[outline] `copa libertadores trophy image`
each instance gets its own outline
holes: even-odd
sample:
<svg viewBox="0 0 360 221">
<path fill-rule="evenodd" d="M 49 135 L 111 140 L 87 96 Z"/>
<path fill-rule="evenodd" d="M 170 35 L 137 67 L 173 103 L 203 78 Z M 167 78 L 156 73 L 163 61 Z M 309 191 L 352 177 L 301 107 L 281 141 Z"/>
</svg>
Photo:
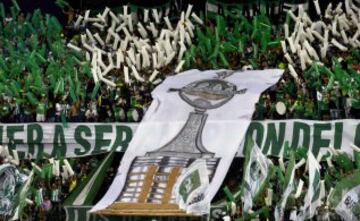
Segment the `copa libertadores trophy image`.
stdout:
<svg viewBox="0 0 360 221">
<path fill-rule="evenodd" d="M 172 81 L 185 79 L 182 87 L 172 87 L 170 83 L 164 92 L 164 96 L 171 96 L 172 101 L 177 100 L 184 106 L 191 107 L 187 113 L 182 113 L 184 125 L 164 144 L 136 156 L 129 164 L 129 168 L 124 185 L 115 202 L 98 213 L 107 214 L 128 214 L 137 213 L 141 214 L 150 213 L 154 215 L 174 214 L 181 215 L 192 214 L 192 207 L 196 208 L 205 206 L 199 206 L 202 201 L 209 201 L 206 197 L 208 189 L 214 178 L 220 163 L 223 157 L 214 150 L 229 149 L 226 143 L 217 147 L 212 144 L 203 144 L 203 138 L 207 136 L 203 129 L 207 126 L 212 128 L 215 132 L 217 127 L 207 123 L 209 117 L 217 117 L 216 112 L 229 104 L 235 98 L 247 95 L 247 86 L 252 86 L 237 79 L 245 73 L 241 71 L 220 71 L 199 72 L 198 79 L 187 79 L 190 75 L 177 76 L 168 81 Z M 236 117 L 238 113 L 234 112 L 233 116 L 224 114 L 227 117 Z M 166 106 L 172 104 L 160 103 Z M 223 136 L 219 133 L 219 138 Z"/>
</svg>

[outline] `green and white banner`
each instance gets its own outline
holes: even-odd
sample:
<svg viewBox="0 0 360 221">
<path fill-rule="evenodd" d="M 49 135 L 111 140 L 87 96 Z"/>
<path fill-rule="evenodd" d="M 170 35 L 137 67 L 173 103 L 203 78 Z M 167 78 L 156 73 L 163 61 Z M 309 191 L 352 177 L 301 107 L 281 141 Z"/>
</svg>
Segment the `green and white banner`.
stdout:
<svg viewBox="0 0 360 221">
<path fill-rule="evenodd" d="M 125 151 L 132 137 L 133 132 L 138 124 L 110 123 L 68 123 L 66 127 L 60 123 L 30 123 L 28 124 L 0 124 L 0 143 L 6 145 L 11 149 L 17 149 L 20 159 L 27 158 L 41 158 L 45 156 L 58 157 L 79 157 L 101 153 L 111 151 L 109 150 Z"/>
<path fill-rule="evenodd" d="M 28 123 L 26 124 L 0 124 L 0 143 L 8 145 L 10 149 L 16 149 L 19 153 L 20 159 L 31 157 L 36 158 L 43 157 L 45 152 L 49 156 L 79 157 L 106 152 L 112 150 L 121 151 L 125 151 L 138 125 L 137 123 L 68 123 L 66 128 L 60 123 Z M 289 145 L 294 148 L 299 147 L 311 149 L 316 157 L 321 147 L 332 147 L 336 149 L 341 149 L 352 155 L 351 143 L 360 146 L 360 120 L 346 119 L 348 120 L 326 121 L 294 120 L 280 120 L 252 121 L 248 129 L 247 134 L 254 138 L 254 139 L 263 152 L 272 155 L 279 155 L 284 144 L 288 141 Z M 238 151 L 237 156 L 243 156 L 243 144 L 241 144 Z"/>
<path fill-rule="evenodd" d="M 271 120 L 267 121 L 253 121 L 248 128 L 246 139 L 251 136 L 262 150 L 262 152 L 268 155 L 279 156 L 286 142 L 293 148 L 297 148 L 301 147 L 312 150 L 315 157 L 318 155 L 320 148 L 327 147 L 332 147 L 335 149 L 340 149 L 352 155 L 353 151 L 350 144 L 355 144 L 356 146 L 360 146 L 360 120 L 346 119 L 348 120 L 324 121 L 296 120 L 281 120 L 275 121 Z M 238 152 L 238 156 L 244 156 L 243 144 L 242 144 Z"/>
</svg>

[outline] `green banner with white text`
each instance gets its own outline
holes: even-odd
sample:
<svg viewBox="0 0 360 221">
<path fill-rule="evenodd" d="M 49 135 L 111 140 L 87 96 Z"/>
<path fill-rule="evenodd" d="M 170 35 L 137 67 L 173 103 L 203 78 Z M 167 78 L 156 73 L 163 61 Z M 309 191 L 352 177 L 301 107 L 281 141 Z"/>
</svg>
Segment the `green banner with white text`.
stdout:
<svg viewBox="0 0 360 221">
<path fill-rule="evenodd" d="M 121 151 L 125 151 L 131 139 L 137 124 L 114 123 L 68 123 L 66 127 L 61 124 L 51 123 L 29 123 L 27 124 L 0 124 L 0 144 L 7 144 L 10 150 L 17 149 L 20 159 L 27 158 L 58 157 L 79 157 L 107 152 L 111 150 Z"/>
<path fill-rule="evenodd" d="M 321 148 L 331 147 L 335 149 L 340 149 L 352 155 L 354 150 L 349 146 L 353 144 L 360 147 L 360 120 L 346 119 L 347 120 L 322 121 L 300 120 L 279 120 L 275 121 L 271 120 L 261 121 L 253 121 L 248 128 L 247 134 L 255 141 L 265 154 L 275 156 L 279 156 L 282 148 L 284 148 L 286 141 L 291 148 L 298 148 L 302 147 L 312 151 L 315 156 L 317 156 Z M 238 156 L 243 156 L 243 144 L 248 140 L 244 140 L 238 152 Z"/>
<path fill-rule="evenodd" d="M 69 158 L 74 157 L 79 157 L 97 154 L 110 151 L 110 150 L 125 151 L 138 125 L 135 123 L 68 123 L 66 128 L 60 123 L 30 123 L 26 124 L 0 124 L 0 143 L 8 146 L 10 150 L 17 149 L 20 158 L 65 157 Z M 332 147 L 336 149 L 340 149 L 352 155 L 351 143 L 360 147 L 360 120 L 345 119 L 347 120 L 327 121 L 293 120 L 281 120 L 253 121 L 250 125 L 247 132 L 257 143 L 264 153 L 275 156 L 279 155 L 286 142 L 293 148 L 303 147 L 307 149 L 311 149 L 316 156 L 322 147 Z M 248 141 L 243 141 L 239 148 L 237 156 L 243 156 L 243 144 Z"/>
</svg>

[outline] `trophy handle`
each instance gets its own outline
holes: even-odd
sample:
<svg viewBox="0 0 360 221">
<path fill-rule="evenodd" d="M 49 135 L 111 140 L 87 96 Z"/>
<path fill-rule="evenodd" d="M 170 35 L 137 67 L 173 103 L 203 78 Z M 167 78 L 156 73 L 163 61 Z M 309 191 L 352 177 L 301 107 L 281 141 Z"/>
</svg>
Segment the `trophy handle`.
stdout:
<svg viewBox="0 0 360 221">
<path fill-rule="evenodd" d="M 170 88 L 169 87 L 168 92 L 178 92 L 182 90 L 179 88 Z"/>
<path fill-rule="evenodd" d="M 245 88 L 238 90 L 234 93 L 237 94 L 242 94 L 246 93 L 247 89 L 248 88 Z"/>
</svg>

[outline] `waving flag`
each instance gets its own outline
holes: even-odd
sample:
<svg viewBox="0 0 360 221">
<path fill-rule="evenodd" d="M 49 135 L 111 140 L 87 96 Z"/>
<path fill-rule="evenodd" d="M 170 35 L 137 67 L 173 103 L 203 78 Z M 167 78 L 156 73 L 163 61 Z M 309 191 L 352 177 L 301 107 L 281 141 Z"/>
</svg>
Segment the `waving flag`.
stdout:
<svg viewBox="0 0 360 221">
<path fill-rule="evenodd" d="M 311 219 L 315 214 L 317 207 L 320 206 L 320 173 L 320 166 L 318 162 L 314 156 L 313 155 L 311 151 L 309 151 L 308 154 L 309 177 L 309 182 L 308 191 L 304 199 L 304 204 L 302 208 L 301 208 L 298 216 L 298 220 L 302 220 Z"/>
<path fill-rule="evenodd" d="M 294 155 L 292 155 L 286 172 L 285 182 L 285 186 L 286 188 L 284 192 L 281 200 L 275 209 L 275 213 L 274 216 L 276 221 L 278 221 L 283 220 L 284 216 L 284 211 L 289 195 L 293 192 L 295 188 L 294 184 L 295 168 L 295 159 Z"/>
<path fill-rule="evenodd" d="M 174 189 L 174 193 L 176 200 L 179 204 L 180 208 L 185 210 L 189 213 L 200 214 L 202 213 L 205 214 L 210 210 L 210 204 L 208 200 L 202 200 L 207 197 L 206 191 L 209 185 L 208 172 L 207 173 L 206 161 L 200 159 L 197 160 L 187 169 L 184 172 L 179 178 L 178 183 Z"/>
<path fill-rule="evenodd" d="M 262 185 L 266 179 L 269 173 L 270 162 L 257 145 L 255 141 L 252 148 L 246 168 L 244 176 L 244 199 L 243 197 L 244 208 L 243 206 L 244 211 L 248 211 L 252 208 L 253 204 L 253 200 L 261 188 Z"/>
<path fill-rule="evenodd" d="M 360 171 L 356 170 L 353 174 L 349 176 L 344 178 L 336 184 L 336 186 L 334 190 L 330 196 L 330 205 L 335 208 L 336 213 L 340 215 L 345 221 L 355 221 L 360 220 Z"/>
</svg>

